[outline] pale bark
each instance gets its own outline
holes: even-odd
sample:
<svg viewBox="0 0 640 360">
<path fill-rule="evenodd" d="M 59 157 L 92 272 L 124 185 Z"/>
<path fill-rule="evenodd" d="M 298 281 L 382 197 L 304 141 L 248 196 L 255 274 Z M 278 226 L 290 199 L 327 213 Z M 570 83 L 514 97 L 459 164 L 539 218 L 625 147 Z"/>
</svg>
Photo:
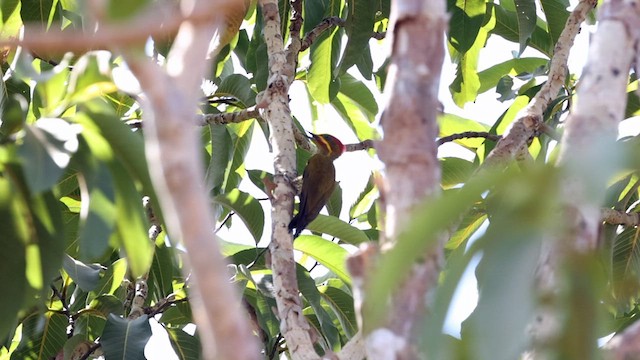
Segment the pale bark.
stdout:
<svg viewBox="0 0 640 360">
<path fill-rule="evenodd" d="M 155 187 L 162 196 L 159 200 L 171 239 L 181 239 L 187 251 L 187 258 L 192 270 L 192 283 L 191 304 L 203 347 L 205 359 L 259 359 L 259 349 L 256 338 L 252 333 L 238 295 L 229 281 L 225 264 L 213 234 L 214 222 L 203 182 L 198 136 L 191 121 L 197 108 L 198 88 L 208 68 L 209 45 L 217 29 L 224 24 L 223 18 L 224 14 L 216 2 L 205 1 L 185 2 L 181 6 L 185 18 L 198 13 L 198 21 L 186 21 L 182 23 L 167 60 L 167 74 L 149 59 L 127 55 L 127 61 L 138 78 L 150 105 L 145 112 L 145 136 L 147 157 Z M 243 2 L 234 2 L 235 6 L 244 6 Z"/>
<path fill-rule="evenodd" d="M 392 44 L 392 57 L 385 91 L 389 99 L 381 121 L 384 131 L 384 139 L 376 145 L 380 158 L 385 164 L 384 183 L 381 191 L 386 213 L 385 238 L 381 239 L 383 248 L 393 246 L 416 206 L 439 193 L 440 185 L 440 170 L 437 155 L 436 139 L 438 132 L 436 118 L 439 106 L 437 97 L 444 54 L 443 40 L 448 21 L 445 2 L 440 0 L 421 1 L 407 0 L 393 2 L 390 31 Z M 443 260 L 442 242 L 438 241 L 436 246 L 426 252 L 421 263 L 415 264 L 391 300 L 390 312 L 384 325 L 374 329 L 366 329 L 365 345 L 368 359 L 409 359 L 419 357 L 417 347 L 419 329 L 428 310 L 427 300 L 436 287 Z M 368 278 L 364 272 L 365 281 L 376 281 Z"/>
<path fill-rule="evenodd" d="M 537 274 L 538 290 L 549 299 L 541 308 L 531 329 L 534 351 L 530 356 L 534 358 L 546 358 L 546 348 L 558 342 L 559 337 L 570 338 L 585 349 L 595 347 L 593 335 L 579 331 L 563 335 L 561 330 L 567 328 L 563 323 L 564 319 L 596 316 L 582 313 L 583 309 L 568 307 L 559 308 L 561 302 L 558 298 L 567 285 L 560 285 L 561 267 L 570 272 L 583 272 L 584 263 L 581 259 L 594 253 L 598 246 L 598 233 L 602 218 L 601 204 L 604 199 L 607 179 L 616 171 L 611 161 L 621 155 L 614 153 L 618 125 L 624 116 L 628 78 L 635 49 L 638 44 L 638 28 L 640 16 L 640 9 L 635 1 L 618 0 L 605 3 L 598 13 L 600 17 L 597 31 L 591 41 L 587 65 L 577 90 L 577 100 L 566 123 L 565 135 L 562 140 L 559 165 L 565 170 L 560 189 L 566 227 L 566 231 L 544 245 Z M 595 304 L 598 299 L 584 299 L 585 303 Z"/>
<path fill-rule="evenodd" d="M 296 263 L 294 259 L 292 245 L 293 238 L 287 227 L 291 219 L 295 194 L 295 190 L 292 182 L 296 175 L 296 164 L 295 145 L 292 121 L 288 98 L 289 87 L 295 73 L 295 67 L 288 63 L 280 30 L 280 20 L 277 0 L 260 0 L 264 18 L 264 28 L 263 32 L 267 48 L 269 67 L 269 75 L 267 87 L 259 102 L 261 117 L 269 123 L 274 157 L 274 189 L 272 195 L 272 237 L 270 247 L 273 275 L 274 289 L 281 332 L 287 342 L 292 359 L 315 359 L 319 358 L 314 349 L 310 336 L 310 327 L 303 314 L 296 276 Z"/>
</svg>

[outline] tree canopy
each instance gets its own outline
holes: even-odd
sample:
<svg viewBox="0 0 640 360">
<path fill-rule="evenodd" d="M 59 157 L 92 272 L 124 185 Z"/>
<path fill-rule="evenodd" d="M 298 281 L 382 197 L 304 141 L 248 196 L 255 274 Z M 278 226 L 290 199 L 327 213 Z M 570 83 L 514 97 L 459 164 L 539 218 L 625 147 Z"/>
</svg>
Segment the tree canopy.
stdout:
<svg viewBox="0 0 640 360">
<path fill-rule="evenodd" d="M 593 1 L 441 1 L 395 0 L 370 0 L 152 1 L 2 0 L 0 11 L 0 282 L 0 359 L 144 359 L 153 322 L 163 327 L 178 359 L 338 358 L 343 359 L 495 359 L 520 357 L 578 359 L 639 357 L 636 320 L 640 298 L 640 255 L 638 245 L 638 136 L 617 137 L 618 124 L 640 112 L 637 75 L 640 8 L 630 0 Z M 384 165 L 372 172 L 348 174 L 361 179 L 357 189 L 339 183 L 324 210 L 294 242 L 286 226 L 295 211 L 296 179 L 316 150 L 305 135 L 309 126 L 344 135 L 347 152 L 365 153 Z M 443 333 L 443 325 L 464 272 L 477 258 L 478 304 L 457 338 Z M 482 114 L 464 119 L 438 101 L 438 88 L 448 85 L 450 102 L 461 108 L 490 92 L 509 108 L 494 120 Z M 583 23 L 597 23 L 585 69 L 579 77 L 566 61 Z M 492 37 L 518 46 L 509 59 L 480 69 L 478 63 Z M 250 169 L 245 160 L 258 153 L 257 141 L 268 143 L 270 166 Z M 455 65 L 451 84 L 439 84 L 443 61 Z M 437 155 L 443 143 L 455 149 L 451 155 Z M 381 45 L 391 50 L 388 59 L 377 58 Z M 292 83 L 299 103 L 288 105 Z M 604 347 L 602 337 L 614 336 Z"/>
</svg>

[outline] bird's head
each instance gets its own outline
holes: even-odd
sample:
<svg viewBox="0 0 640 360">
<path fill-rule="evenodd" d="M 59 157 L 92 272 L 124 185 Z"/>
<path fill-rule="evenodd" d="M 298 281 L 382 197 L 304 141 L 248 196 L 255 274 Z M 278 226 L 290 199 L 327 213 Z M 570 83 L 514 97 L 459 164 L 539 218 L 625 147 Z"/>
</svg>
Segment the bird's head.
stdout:
<svg viewBox="0 0 640 360">
<path fill-rule="evenodd" d="M 310 133 L 311 137 L 311 141 L 317 146 L 318 152 L 327 156 L 333 159 L 337 158 L 347 150 L 344 144 L 334 136 L 327 134 L 316 134 Z"/>
</svg>

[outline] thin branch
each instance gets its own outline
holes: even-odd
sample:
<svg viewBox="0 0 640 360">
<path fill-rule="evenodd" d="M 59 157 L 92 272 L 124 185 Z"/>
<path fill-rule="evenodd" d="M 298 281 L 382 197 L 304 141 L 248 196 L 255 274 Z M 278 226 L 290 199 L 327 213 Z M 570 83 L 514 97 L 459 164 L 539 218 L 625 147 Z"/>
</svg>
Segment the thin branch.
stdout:
<svg viewBox="0 0 640 360">
<path fill-rule="evenodd" d="M 218 228 L 213 232 L 217 234 L 228 221 L 230 220 L 233 215 L 235 215 L 235 212 L 229 212 L 221 223 L 218 227 Z"/>
<path fill-rule="evenodd" d="M 600 216 L 602 221 L 614 225 L 623 225 L 629 227 L 640 226 L 640 213 L 634 213 L 636 212 L 629 213 L 622 211 L 616 210 L 609 208 L 602 208 Z"/>
<path fill-rule="evenodd" d="M 374 148 L 374 141 L 372 140 L 365 140 L 359 143 L 345 145 L 346 149 L 347 152 L 356 151 L 367 150 L 373 148 Z"/>
<path fill-rule="evenodd" d="M 499 141 L 502 137 L 499 135 L 493 134 L 486 132 L 479 132 L 469 131 L 467 132 L 458 133 L 443 137 L 442 137 L 437 140 L 437 145 L 439 146 L 445 143 L 465 138 L 485 138 L 491 141 Z"/>
<path fill-rule="evenodd" d="M 306 35 L 302 41 L 300 51 L 307 50 L 323 32 L 334 26 L 345 27 L 347 23 L 345 19 L 335 16 L 324 19 L 310 31 Z M 371 37 L 378 40 L 383 40 L 386 36 L 386 31 L 384 32 L 373 32 Z"/>
<path fill-rule="evenodd" d="M 91 354 L 97 350 L 101 347 L 101 344 L 99 342 L 95 342 L 91 347 L 89 347 L 83 356 L 78 359 L 81 360 L 87 360 Z"/>
<path fill-rule="evenodd" d="M 384 32 L 373 32 L 372 37 L 373 38 L 377 40 L 383 40 L 386 36 L 387 32 L 386 31 Z"/>
<path fill-rule="evenodd" d="M 39 53 L 59 53 L 68 52 L 81 53 L 92 50 L 103 49 L 126 48 L 134 45 L 143 44 L 149 37 L 160 38 L 172 37 L 178 30 L 181 24 L 186 21 L 193 23 L 209 22 L 217 14 L 199 13 L 191 13 L 185 16 L 178 10 L 173 2 L 162 2 L 128 21 L 122 23 L 100 24 L 99 30 L 93 33 L 82 31 L 47 29 L 35 26 L 26 25 L 23 39 L 6 39 L 0 40 L 0 48 L 7 46 L 11 47 L 22 46 Z M 217 0 L 216 5 L 219 13 L 226 13 L 235 6 L 236 0 Z"/>
<path fill-rule="evenodd" d="M 237 123 L 253 119 L 261 119 L 257 108 L 254 106 L 252 107 L 235 112 L 228 113 L 210 114 L 203 114 L 198 116 L 197 121 L 198 126 L 212 125 L 211 124 L 221 125 L 233 123 Z"/>
<path fill-rule="evenodd" d="M 289 36 L 290 41 L 284 53 L 286 61 L 281 69 L 283 74 L 287 77 L 289 86 L 295 78 L 301 45 L 301 41 L 300 34 L 303 20 L 302 15 L 302 0 L 290 0 L 291 7 L 290 32 Z"/>
<path fill-rule="evenodd" d="M 310 31 L 306 35 L 302 42 L 300 51 L 303 51 L 309 48 L 314 41 L 325 31 L 334 26 L 346 26 L 346 20 L 336 16 L 332 16 L 324 19 Z"/>
</svg>

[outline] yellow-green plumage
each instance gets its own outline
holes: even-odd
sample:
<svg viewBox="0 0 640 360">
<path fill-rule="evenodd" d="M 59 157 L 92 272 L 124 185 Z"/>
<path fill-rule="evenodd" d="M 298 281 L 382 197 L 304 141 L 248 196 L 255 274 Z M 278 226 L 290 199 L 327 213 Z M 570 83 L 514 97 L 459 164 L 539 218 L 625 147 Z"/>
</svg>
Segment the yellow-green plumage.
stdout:
<svg viewBox="0 0 640 360">
<path fill-rule="evenodd" d="M 289 224 L 289 231 L 295 229 L 294 238 L 300 235 L 307 225 L 316 218 L 330 197 L 334 190 L 336 185 L 335 178 L 335 169 L 333 161 L 343 153 L 345 149 L 344 145 L 336 138 L 328 134 L 318 135 L 312 134 L 312 141 L 318 146 L 318 152 L 311 157 L 308 162 L 303 174 L 303 182 L 300 200 L 299 211 Z"/>
</svg>

